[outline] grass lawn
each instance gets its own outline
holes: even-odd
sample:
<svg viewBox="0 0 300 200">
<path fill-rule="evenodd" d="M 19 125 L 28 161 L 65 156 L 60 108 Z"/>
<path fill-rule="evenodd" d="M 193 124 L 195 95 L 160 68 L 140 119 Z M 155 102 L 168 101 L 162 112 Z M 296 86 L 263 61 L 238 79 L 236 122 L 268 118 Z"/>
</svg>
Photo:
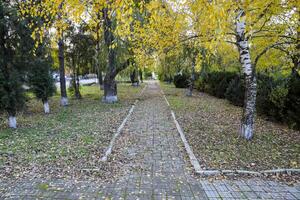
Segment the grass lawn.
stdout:
<svg viewBox="0 0 300 200">
<path fill-rule="evenodd" d="M 130 84 L 118 84 L 118 92 L 119 102 L 111 105 L 105 104 L 101 102 L 100 98 L 103 94 L 103 91 L 99 92 L 99 86 L 83 86 L 81 90 L 83 97 L 81 100 L 70 99 L 70 105 L 65 108 L 60 107 L 59 102 L 60 98 L 58 94 L 50 99 L 51 114 L 44 116 L 42 103 L 31 97 L 27 104 L 27 108 L 17 116 L 18 125 L 18 129 L 14 130 L 8 129 L 6 115 L 0 115 L 0 177 L 7 178 L 23 176 L 38 176 L 71 177 L 80 178 L 85 176 L 103 178 L 111 177 L 117 169 L 116 163 L 122 163 L 115 158 L 109 165 L 99 161 L 109 143 L 116 129 L 121 123 L 131 105 L 138 96 L 141 91 L 142 87 L 131 87 Z"/>
<path fill-rule="evenodd" d="M 262 117 L 257 117 L 255 124 L 255 134 L 254 139 L 248 142 L 239 136 L 239 132 L 240 120 L 242 112 L 242 108 L 231 105 L 227 100 L 221 99 L 202 93 L 195 91 L 195 96 L 186 98 L 184 89 L 176 89 L 173 84 L 166 84 L 162 83 L 161 85 L 177 117 L 180 124 L 184 130 L 188 141 L 203 168 L 210 169 L 236 169 L 259 170 L 283 168 L 300 168 L 300 132 L 288 129 L 286 126 L 264 120 Z"/>
</svg>

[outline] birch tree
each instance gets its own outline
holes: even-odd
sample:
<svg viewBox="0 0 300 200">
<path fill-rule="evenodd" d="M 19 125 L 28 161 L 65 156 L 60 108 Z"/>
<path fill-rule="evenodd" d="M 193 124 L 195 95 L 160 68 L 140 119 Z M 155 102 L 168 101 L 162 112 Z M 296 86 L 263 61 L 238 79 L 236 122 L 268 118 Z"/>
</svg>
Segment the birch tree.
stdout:
<svg viewBox="0 0 300 200">
<path fill-rule="evenodd" d="M 235 31 L 236 43 L 239 53 L 240 61 L 242 65 L 242 69 L 245 79 L 245 96 L 243 114 L 241 125 L 241 135 L 249 141 L 254 135 L 254 121 L 256 100 L 257 86 L 255 73 L 257 64 L 260 58 L 270 49 L 282 44 L 280 41 L 280 36 L 286 33 L 284 26 L 280 28 L 277 26 L 281 23 L 277 19 L 282 13 L 286 12 L 285 7 L 285 2 L 279 1 L 251 1 L 253 2 L 245 1 L 241 1 L 236 4 L 237 8 L 236 14 Z M 254 49 L 253 51 L 255 55 L 251 57 L 250 48 L 250 43 Z"/>
<path fill-rule="evenodd" d="M 245 36 L 246 27 L 245 16 L 245 10 L 241 9 L 237 11 L 236 25 L 237 43 L 239 51 L 240 61 L 242 65 L 243 72 L 245 79 L 245 89 L 246 87 L 245 95 L 243 115 L 241 125 L 241 135 L 249 141 L 253 136 L 253 129 L 255 110 L 256 97 L 257 89 L 257 85 L 255 73 L 252 63 L 250 53 L 249 44 L 247 39 Z"/>
</svg>

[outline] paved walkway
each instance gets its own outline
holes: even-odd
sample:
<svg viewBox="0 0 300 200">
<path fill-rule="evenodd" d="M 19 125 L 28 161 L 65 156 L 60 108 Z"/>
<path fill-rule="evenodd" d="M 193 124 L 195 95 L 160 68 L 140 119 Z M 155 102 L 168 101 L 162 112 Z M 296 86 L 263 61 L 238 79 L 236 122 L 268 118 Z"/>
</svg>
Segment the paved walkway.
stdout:
<svg viewBox="0 0 300 200">
<path fill-rule="evenodd" d="M 4 185 L 0 180 L 0 194 L 4 187 L 12 187 L 1 197 L 4 199 L 110 199 L 292 199 L 300 199 L 300 186 L 291 187 L 272 181 L 265 181 L 258 179 L 248 179 L 236 181 L 217 181 L 211 182 L 193 177 L 184 149 L 169 109 L 161 93 L 158 83 L 154 82 L 150 82 L 146 89 L 142 98 L 138 103 L 132 115 L 124 128 L 122 138 L 126 134 L 135 142 L 126 150 L 129 157 L 134 158 L 129 173 L 112 184 L 100 185 L 90 182 L 78 182 L 62 180 L 57 180 L 50 182 L 44 189 L 41 180 L 17 182 L 10 185 Z"/>
</svg>

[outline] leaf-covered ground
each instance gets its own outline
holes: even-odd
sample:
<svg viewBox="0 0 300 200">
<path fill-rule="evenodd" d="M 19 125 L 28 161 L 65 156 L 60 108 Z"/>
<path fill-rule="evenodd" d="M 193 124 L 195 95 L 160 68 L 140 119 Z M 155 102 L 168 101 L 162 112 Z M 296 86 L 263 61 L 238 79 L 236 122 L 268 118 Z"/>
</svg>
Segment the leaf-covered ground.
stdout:
<svg viewBox="0 0 300 200">
<path fill-rule="evenodd" d="M 83 99 L 79 100 L 71 99 L 69 107 L 63 108 L 59 106 L 59 94 L 50 99 L 51 114 L 47 115 L 43 115 L 43 110 L 42 103 L 31 97 L 27 104 L 27 108 L 17 116 L 18 124 L 18 129 L 14 130 L 8 129 L 6 125 L 6 115 L 0 115 L 0 177 L 11 179 L 21 177 L 33 177 L 93 179 L 112 179 L 113 176 L 117 175 L 116 171 L 120 171 L 120 167 L 126 162 L 126 158 L 117 153 L 111 158 L 110 162 L 103 163 L 100 160 L 113 135 L 127 113 L 131 105 L 138 96 L 141 91 L 142 87 L 133 87 L 128 84 L 119 84 L 118 89 L 119 103 L 109 105 L 101 102 L 100 98 L 104 91 L 99 92 L 99 86 L 86 86 L 82 87 L 82 91 Z M 125 144 L 119 144 L 120 148 Z"/>
<path fill-rule="evenodd" d="M 300 132 L 286 128 L 286 126 L 268 121 L 259 116 L 256 118 L 255 127 L 255 135 L 254 139 L 248 142 L 241 138 L 238 134 L 242 109 L 232 105 L 227 101 L 223 99 L 219 99 L 204 93 L 195 92 L 193 97 L 185 97 L 185 89 L 177 89 L 171 84 L 161 84 L 163 89 L 180 124 L 183 128 L 189 143 L 203 168 L 210 169 L 234 169 L 259 170 L 283 168 L 300 168 L 300 159 L 299 155 L 300 149 Z"/>
</svg>

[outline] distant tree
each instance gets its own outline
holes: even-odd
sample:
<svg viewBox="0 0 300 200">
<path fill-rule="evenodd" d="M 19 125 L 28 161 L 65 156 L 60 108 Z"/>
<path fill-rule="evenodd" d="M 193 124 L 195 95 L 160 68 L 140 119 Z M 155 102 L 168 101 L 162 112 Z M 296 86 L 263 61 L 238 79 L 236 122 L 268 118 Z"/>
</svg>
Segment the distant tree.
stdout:
<svg viewBox="0 0 300 200">
<path fill-rule="evenodd" d="M 83 33 L 81 30 L 77 33 L 72 33 L 74 34 L 70 36 L 70 44 L 68 48 L 67 54 L 69 58 L 71 67 L 73 73 L 71 86 L 76 98 L 79 99 L 81 98 L 80 90 L 79 75 L 80 75 L 82 71 L 90 71 L 86 68 L 94 66 L 93 65 L 93 63 L 96 51 L 95 50 L 95 43 L 94 39 L 91 35 Z"/>
</svg>

